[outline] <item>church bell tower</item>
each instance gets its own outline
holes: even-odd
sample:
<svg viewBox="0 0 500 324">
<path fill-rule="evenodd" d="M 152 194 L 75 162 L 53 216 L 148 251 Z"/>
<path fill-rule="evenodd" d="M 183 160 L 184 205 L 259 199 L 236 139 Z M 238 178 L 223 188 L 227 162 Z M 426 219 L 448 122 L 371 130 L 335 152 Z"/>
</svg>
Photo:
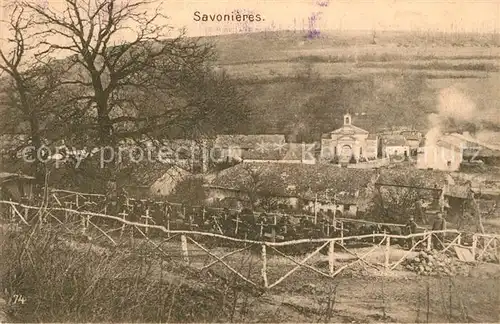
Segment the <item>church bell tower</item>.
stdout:
<svg viewBox="0 0 500 324">
<path fill-rule="evenodd" d="M 344 125 L 351 125 L 352 119 L 352 118 L 351 114 L 347 113 L 344 116 Z"/>
</svg>

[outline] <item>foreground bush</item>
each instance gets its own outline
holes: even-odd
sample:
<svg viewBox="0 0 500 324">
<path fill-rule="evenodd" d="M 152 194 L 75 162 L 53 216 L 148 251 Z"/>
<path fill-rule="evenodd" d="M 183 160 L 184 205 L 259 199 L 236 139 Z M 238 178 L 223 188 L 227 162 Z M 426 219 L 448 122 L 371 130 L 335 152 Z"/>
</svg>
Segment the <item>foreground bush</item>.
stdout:
<svg viewBox="0 0 500 324">
<path fill-rule="evenodd" d="M 227 298 L 222 290 L 223 285 L 201 279 L 189 280 L 188 275 L 197 275 L 175 264 L 157 259 L 140 251 L 121 248 L 106 249 L 90 244 L 77 243 L 64 236 L 60 230 L 35 228 L 30 230 L 14 231 L 1 228 L 0 257 L 2 261 L 0 269 L 2 291 L 6 293 L 4 297 L 12 301 L 14 295 L 22 296 L 26 299 L 25 303 L 9 303 L 7 311 L 13 320 L 25 322 L 165 322 L 224 321 L 227 313 L 224 308 Z"/>
</svg>

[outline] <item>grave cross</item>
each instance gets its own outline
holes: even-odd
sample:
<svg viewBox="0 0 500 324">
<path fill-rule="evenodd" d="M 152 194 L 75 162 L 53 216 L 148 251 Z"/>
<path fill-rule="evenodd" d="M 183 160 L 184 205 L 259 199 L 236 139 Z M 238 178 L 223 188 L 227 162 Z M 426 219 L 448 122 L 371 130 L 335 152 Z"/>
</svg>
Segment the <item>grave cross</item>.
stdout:
<svg viewBox="0 0 500 324">
<path fill-rule="evenodd" d="M 119 213 L 119 216 L 122 216 L 122 220 L 125 220 L 126 216 L 128 216 L 128 215 L 125 211 L 121 211 L 123 212 Z M 125 224 L 123 221 L 120 234 L 120 238 L 122 236 L 125 228 Z"/>
<path fill-rule="evenodd" d="M 145 226 L 146 224 L 145 230 L 145 234 L 148 234 L 148 227 L 147 227 L 149 224 L 149 219 L 151 219 L 151 217 L 149 215 L 149 209 L 146 209 L 145 214 L 140 217 L 145 219 Z"/>
<path fill-rule="evenodd" d="M 264 226 L 268 226 L 267 225 L 263 220 L 259 223 L 256 224 L 260 226 L 260 237 L 264 236 L 263 235 L 263 230 Z"/>
<path fill-rule="evenodd" d="M 275 214 L 273 217 L 273 223 L 271 225 L 271 237 L 273 243 L 276 239 L 276 231 L 277 221 L 277 217 Z"/>
<path fill-rule="evenodd" d="M 234 234 L 236 235 L 238 233 L 239 223 L 243 223 L 242 222 L 239 218 L 239 216 L 237 213 L 236 218 L 236 219 L 231 220 L 233 221 L 237 224 L 235 226 L 235 230 Z"/>
<path fill-rule="evenodd" d="M 266 221 L 266 218 L 261 216 L 259 217 L 260 219 L 260 223 L 255 224 L 259 226 L 260 226 L 260 237 L 263 237 L 264 233 L 264 227 L 268 225 Z"/>
<path fill-rule="evenodd" d="M 130 198 L 126 198 L 125 203 L 125 205 L 129 212 L 132 212 L 133 210 L 134 205 L 130 203 L 131 199 Z"/>
<path fill-rule="evenodd" d="M 222 235 L 224 234 L 220 225 L 219 224 L 218 220 L 216 215 L 213 215 L 212 218 L 217 227 L 217 228 Z"/>
<path fill-rule="evenodd" d="M 65 202 L 64 203 L 67 209 L 71 209 L 72 211 L 74 203 L 73 201 L 67 201 Z M 65 219 L 66 223 L 68 221 L 68 217 L 69 217 L 68 211 L 65 211 Z"/>
<path fill-rule="evenodd" d="M 63 203 L 65 204 L 67 208 L 72 209 L 74 208 L 72 207 L 76 204 L 72 201 L 67 201 Z"/>
</svg>

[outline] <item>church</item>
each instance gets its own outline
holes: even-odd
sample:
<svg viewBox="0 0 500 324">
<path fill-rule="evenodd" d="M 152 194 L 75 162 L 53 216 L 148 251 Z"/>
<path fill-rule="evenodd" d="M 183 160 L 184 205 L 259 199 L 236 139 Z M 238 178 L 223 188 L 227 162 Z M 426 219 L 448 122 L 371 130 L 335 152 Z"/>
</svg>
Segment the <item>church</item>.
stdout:
<svg viewBox="0 0 500 324">
<path fill-rule="evenodd" d="M 348 113 L 343 116 L 343 126 L 340 128 L 332 131 L 323 135 L 321 139 L 321 159 L 324 161 L 332 161 L 336 156 L 339 163 L 347 163 L 354 158 L 358 162 L 370 159 L 376 159 L 378 155 L 378 136 L 358 127 L 352 124 L 352 115 Z"/>
</svg>

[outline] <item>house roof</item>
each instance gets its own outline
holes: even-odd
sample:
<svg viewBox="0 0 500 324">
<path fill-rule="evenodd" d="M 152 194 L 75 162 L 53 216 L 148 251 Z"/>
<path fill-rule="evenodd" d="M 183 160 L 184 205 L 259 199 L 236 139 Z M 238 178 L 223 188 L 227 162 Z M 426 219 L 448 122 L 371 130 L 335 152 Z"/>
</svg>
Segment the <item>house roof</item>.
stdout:
<svg viewBox="0 0 500 324">
<path fill-rule="evenodd" d="M 266 147 L 260 147 L 256 149 L 251 149 L 242 153 L 242 158 L 248 160 L 273 160 L 296 161 L 300 161 L 304 158 L 305 159 L 309 159 L 314 156 L 316 144 L 312 143 L 311 144 L 291 143 L 281 143 L 279 144 L 269 145 Z"/>
<path fill-rule="evenodd" d="M 399 168 L 381 169 L 377 183 L 389 184 L 406 185 L 429 188 L 436 188 L 440 189 L 448 182 L 448 172 L 437 170 L 417 169 L 410 167 L 397 167 Z"/>
<path fill-rule="evenodd" d="M 19 179 L 32 180 L 36 179 L 34 177 L 26 175 L 13 173 L 5 172 L 0 172 L 0 182 L 3 183 L 14 180 Z"/>
<path fill-rule="evenodd" d="M 416 141 L 420 141 L 422 137 L 418 135 L 410 134 L 406 135 L 403 135 L 404 137 L 407 141 L 411 140 Z"/>
<path fill-rule="evenodd" d="M 457 198 L 466 199 L 468 198 L 468 188 L 467 186 L 453 185 L 448 185 L 444 193 L 445 196 L 453 197 Z"/>
<path fill-rule="evenodd" d="M 404 136 L 402 135 L 393 135 L 389 136 L 385 136 L 383 139 L 383 142 L 386 147 L 389 146 L 407 146 L 408 144 Z"/>
<path fill-rule="evenodd" d="M 347 135 L 354 134 L 368 134 L 369 132 L 359 127 L 355 126 L 351 124 L 352 125 L 344 125 L 341 127 L 329 133 L 332 134 L 349 134 Z"/>
<path fill-rule="evenodd" d="M 231 168 L 221 171 L 208 187 L 222 188 L 247 191 L 251 188 L 264 194 L 268 194 L 276 196 L 293 196 L 307 198 L 312 195 L 325 193 L 328 188 L 332 194 L 355 194 L 369 185 L 375 174 L 373 170 L 354 169 L 340 168 L 336 166 L 325 164 L 293 164 L 271 163 L 247 163 L 243 164 L 239 164 Z"/>
<path fill-rule="evenodd" d="M 444 135 L 438 140 L 438 144 L 440 144 L 445 143 L 455 147 L 461 149 L 465 148 L 467 145 L 467 140 L 466 140 L 462 138 L 451 135 Z"/>
<path fill-rule="evenodd" d="M 449 135 L 449 137 L 455 139 L 455 141 L 462 143 L 464 150 L 464 156 L 483 157 L 500 157 L 500 147 L 487 143 L 482 142 L 470 136 L 466 136 L 458 133 L 454 133 Z"/>
<path fill-rule="evenodd" d="M 190 176 L 191 173 L 175 165 L 170 168 L 159 178 L 150 186 L 150 191 L 154 194 L 167 195 L 174 190 L 177 183 Z"/>
<path fill-rule="evenodd" d="M 214 145 L 217 147 L 238 147 L 244 149 L 256 149 L 258 145 L 280 144 L 285 143 L 285 135 L 279 134 L 259 134 L 257 135 L 219 135 L 216 137 Z"/>
</svg>

